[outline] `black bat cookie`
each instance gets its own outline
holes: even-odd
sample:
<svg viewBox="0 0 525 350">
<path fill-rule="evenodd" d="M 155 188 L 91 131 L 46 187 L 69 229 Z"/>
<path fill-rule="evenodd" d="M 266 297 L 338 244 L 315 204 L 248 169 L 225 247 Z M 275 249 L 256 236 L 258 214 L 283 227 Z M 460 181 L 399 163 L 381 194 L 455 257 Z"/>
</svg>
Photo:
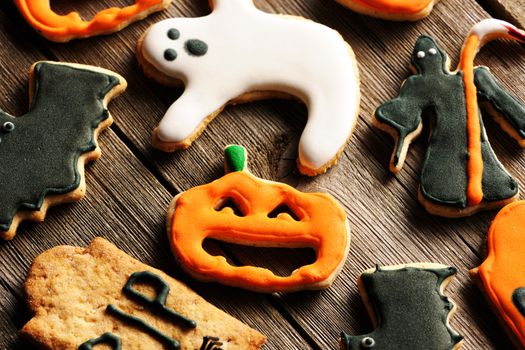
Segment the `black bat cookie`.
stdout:
<svg viewBox="0 0 525 350">
<path fill-rule="evenodd" d="M 455 306 L 442 292 L 449 280 L 456 272 L 455 268 L 437 264 L 415 264 L 371 269 L 361 275 L 358 282 L 363 300 L 377 328 L 369 334 L 357 336 L 351 336 L 341 333 L 341 350 L 359 350 L 363 349 L 390 350 L 408 349 L 415 350 L 449 350 L 459 348 L 463 338 L 448 326 L 448 319 Z"/>
<path fill-rule="evenodd" d="M 95 67 L 49 62 L 39 62 L 32 66 L 30 94 L 30 112 L 20 117 L 15 118 L 0 110 L 0 180 L 0 238 L 13 239 L 19 222 L 25 219 L 43 221 L 48 205 L 80 199 L 84 193 L 83 171 L 85 162 L 98 158 L 100 154 L 97 143 L 98 132 L 112 123 L 112 119 L 106 107 L 108 101 L 126 88 L 126 81 L 115 73 Z"/>
</svg>

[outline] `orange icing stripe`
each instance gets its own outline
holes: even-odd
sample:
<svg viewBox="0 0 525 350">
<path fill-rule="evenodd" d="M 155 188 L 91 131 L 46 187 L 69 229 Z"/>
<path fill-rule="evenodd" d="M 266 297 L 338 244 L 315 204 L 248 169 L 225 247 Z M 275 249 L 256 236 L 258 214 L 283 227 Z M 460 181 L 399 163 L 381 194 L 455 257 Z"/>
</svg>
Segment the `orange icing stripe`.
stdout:
<svg viewBox="0 0 525 350">
<path fill-rule="evenodd" d="M 483 162 L 481 148 L 481 133 L 477 95 L 477 89 L 474 82 L 474 59 L 479 41 L 479 39 L 476 35 L 472 35 L 467 40 L 461 58 L 461 70 L 463 74 L 463 79 L 465 87 L 465 93 L 467 112 L 467 120 L 468 148 L 469 156 L 467 168 L 468 180 L 467 194 L 468 202 L 470 206 L 478 205 L 483 199 L 482 181 L 483 169 Z"/>
<path fill-rule="evenodd" d="M 88 21 L 84 21 L 77 12 L 72 12 L 66 15 L 59 15 L 51 9 L 50 0 L 15 0 L 15 2 L 26 21 L 48 39 L 56 41 L 66 41 L 76 37 L 86 37 L 104 33 L 114 32 L 125 26 L 144 13 L 153 12 L 155 7 L 159 7 L 163 4 L 163 0 L 136 0 L 135 4 L 122 8 L 112 7 L 101 11 L 94 16 L 92 20 Z"/>
<path fill-rule="evenodd" d="M 434 0 L 352 0 L 356 3 L 364 7 L 370 8 L 374 10 L 383 11 L 391 13 L 414 14 L 421 12 L 431 4 Z"/>
<path fill-rule="evenodd" d="M 346 213 L 329 195 L 318 193 L 302 193 L 287 185 L 262 180 L 244 171 L 230 173 L 212 183 L 194 188 L 180 195 L 177 200 L 169 234 L 172 249 L 184 268 L 195 277 L 206 280 L 213 280 L 230 285 L 268 292 L 323 288 L 315 285 L 329 279 L 344 262 L 349 242 L 349 237 L 346 231 Z M 317 254 L 317 262 L 301 267 L 287 277 L 276 276 L 268 269 L 251 266 L 236 267 L 231 265 L 221 256 L 212 256 L 203 249 L 203 242 L 207 237 L 223 241 L 262 247 L 313 248 Z M 214 208 L 225 198 L 231 198 L 243 212 L 243 217 L 235 215 L 231 207 L 218 211 Z M 275 218 L 269 218 L 268 214 L 283 203 L 287 205 L 300 220 L 295 220 L 288 214 L 281 214 Z"/>
<path fill-rule="evenodd" d="M 525 201 L 520 201 L 511 204 L 502 209 L 495 219 L 489 231 L 487 240 L 488 244 L 488 256 L 479 268 L 478 273 L 481 279 L 487 295 L 505 323 L 514 333 L 521 344 L 525 347 L 525 317 L 521 314 L 512 301 L 512 294 L 518 288 L 525 287 Z"/>
</svg>

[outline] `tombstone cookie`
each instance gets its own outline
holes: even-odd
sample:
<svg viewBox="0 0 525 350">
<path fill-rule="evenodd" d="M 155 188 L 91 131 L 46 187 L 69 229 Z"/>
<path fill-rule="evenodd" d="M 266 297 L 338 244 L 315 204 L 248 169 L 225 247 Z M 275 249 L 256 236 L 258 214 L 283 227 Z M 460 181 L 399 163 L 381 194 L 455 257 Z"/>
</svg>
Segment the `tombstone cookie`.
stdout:
<svg viewBox="0 0 525 350">
<path fill-rule="evenodd" d="M 122 8 L 112 7 L 103 10 L 99 12 L 89 21 L 84 21 L 77 12 L 72 12 L 66 15 L 60 15 L 53 10 L 51 5 L 50 0 L 15 0 L 15 3 L 25 20 L 37 31 L 43 36 L 49 40 L 59 42 L 66 42 L 76 38 L 83 38 L 103 34 L 108 34 L 121 30 L 133 22 L 140 20 L 154 12 L 160 11 L 168 7 L 172 0 L 136 0 L 134 4 Z"/>
<path fill-rule="evenodd" d="M 494 220 L 489 230 L 487 238 L 488 252 L 486 259 L 478 268 L 472 270 L 471 274 L 483 292 L 507 332 L 519 348 L 525 348 L 525 201 L 520 201 L 508 205 L 500 211 Z"/>
<path fill-rule="evenodd" d="M 429 15 L 434 6 L 434 4 L 440 0 L 335 0 L 343 5 L 357 12 L 367 15 L 384 19 L 398 21 L 415 21 L 423 18 Z"/>
<path fill-rule="evenodd" d="M 525 106 L 500 86 L 486 67 L 473 67 L 474 56 L 484 44 L 497 38 L 508 38 L 525 42 L 525 33 L 505 22 L 488 18 L 473 27 L 463 47 L 458 71 L 449 71 L 447 56 L 430 36 L 422 36 L 417 40 L 412 57 L 412 65 L 415 73 L 404 82 L 398 97 L 383 104 L 375 112 L 374 125 L 390 134 L 396 140 L 390 163 L 390 170 L 395 173 L 399 172 L 404 163 L 407 151 L 412 141 L 422 133 L 422 115 L 429 113 L 434 116 L 427 152 L 422 168 L 419 198 L 424 207 L 432 214 L 450 217 L 470 216 L 480 210 L 497 208 L 516 200 L 518 193 L 518 184 L 508 173 L 497 158 L 488 140 L 478 108 L 484 107 L 511 137 L 515 138 L 521 146 L 525 148 Z"/>
<path fill-rule="evenodd" d="M 222 111 L 225 105 L 274 97 L 293 96 L 303 101 L 309 109 L 308 121 L 299 142 L 298 166 L 301 172 L 308 175 L 316 175 L 324 172 L 338 159 L 354 129 L 359 108 L 359 85 L 357 64 L 351 48 L 336 31 L 317 23 L 302 18 L 264 13 L 256 8 L 251 0 L 212 0 L 213 13 L 205 17 L 168 19 L 155 24 L 143 36 L 138 43 L 137 57 L 146 74 L 166 85 L 185 84 L 185 90 L 181 97 L 171 105 L 153 135 L 153 146 L 165 151 L 187 148 L 201 133 L 210 121 Z"/>
<path fill-rule="evenodd" d="M 383 350 L 416 349 L 451 350 L 460 348 L 463 338 L 450 327 L 448 321 L 456 306 L 442 293 L 455 273 L 457 269 L 438 264 L 421 263 L 395 266 L 379 267 L 365 271 L 358 279 L 359 290 L 364 303 L 374 324 L 375 330 L 367 335 L 352 336 L 342 333 L 340 342 L 341 350 L 360 350 L 364 349 Z"/>
<path fill-rule="evenodd" d="M 30 269 L 25 285 L 29 306 L 35 316 L 22 328 L 22 334 L 44 349 L 78 349 L 85 350 L 98 349 L 97 345 L 105 344 L 114 349 L 159 349 L 252 350 L 259 349 L 265 341 L 264 336 L 208 303 L 185 285 L 160 271 L 137 261 L 102 238 L 97 238 L 86 248 L 64 246 L 56 247 L 45 252 L 35 259 Z"/>
<path fill-rule="evenodd" d="M 126 82 L 122 77 L 115 73 L 95 67 L 82 65 L 50 62 L 38 62 L 31 68 L 30 79 L 30 111 L 25 115 L 15 118 L 0 110 L 0 180 L 0 237 L 4 239 L 12 239 L 21 220 L 43 221 L 49 206 L 81 199 L 85 193 L 84 164 L 99 157 L 101 152 L 97 144 L 98 134 L 112 123 L 112 118 L 107 109 L 107 103 L 126 88 Z"/>
<path fill-rule="evenodd" d="M 173 253 L 184 269 L 195 278 L 205 281 L 215 281 L 228 285 L 249 289 L 260 292 L 289 292 L 304 289 L 320 289 L 329 287 L 343 266 L 347 255 L 350 242 L 350 233 L 344 209 L 328 194 L 318 193 L 303 193 L 285 184 L 263 180 L 254 176 L 246 170 L 246 156 L 244 147 L 233 145 L 225 149 L 227 175 L 209 184 L 196 187 L 176 196 L 169 207 L 167 217 L 168 235 Z M 230 265 L 223 256 L 213 256 L 204 250 L 203 241 L 208 238 L 230 243 L 260 247 L 313 248 L 318 259 L 313 263 L 299 268 L 289 276 L 277 276 L 270 270 L 253 266 L 238 267 Z"/>
</svg>

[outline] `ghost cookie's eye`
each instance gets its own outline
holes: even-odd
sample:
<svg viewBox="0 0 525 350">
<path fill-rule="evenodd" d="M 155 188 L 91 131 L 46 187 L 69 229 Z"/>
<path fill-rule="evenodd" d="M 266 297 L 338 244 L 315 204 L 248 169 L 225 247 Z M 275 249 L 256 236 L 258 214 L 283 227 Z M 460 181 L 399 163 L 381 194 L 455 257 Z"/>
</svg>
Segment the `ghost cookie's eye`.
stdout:
<svg viewBox="0 0 525 350">
<path fill-rule="evenodd" d="M 434 48 L 432 48 L 428 50 L 428 53 L 431 55 L 435 55 L 437 54 L 437 50 Z"/>
<path fill-rule="evenodd" d="M 174 28 L 172 28 L 168 30 L 167 34 L 168 38 L 172 40 L 176 40 L 180 38 L 180 31 Z"/>
<path fill-rule="evenodd" d="M 185 48 L 188 53 L 192 56 L 202 56 L 206 54 L 208 50 L 208 46 L 205 42 L 198 39 L 192 39 L 185 42 Z"/>
<path fill-rule="evenodd" d="M 417 58 L 419 59 L 423 59 L 425 56 L 425 52 L 423 51 L 418 51 L 417 54 Z"/>
<path fill-rule="evenodd" d="M 168 61 L 174 61 L 177 57 L 177 52 L 173 49 L 168 49 L 164 51 L 164 58 Z"/>
</svg>

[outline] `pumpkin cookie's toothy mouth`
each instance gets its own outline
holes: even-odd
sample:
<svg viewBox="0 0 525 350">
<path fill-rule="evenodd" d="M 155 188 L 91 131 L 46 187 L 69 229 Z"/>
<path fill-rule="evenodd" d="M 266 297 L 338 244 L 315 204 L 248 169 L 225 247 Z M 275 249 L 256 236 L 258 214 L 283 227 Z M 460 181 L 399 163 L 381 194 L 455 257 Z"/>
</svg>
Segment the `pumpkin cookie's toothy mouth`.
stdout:
<svg viewBox="0 0 525 350">
<path fill-rule="evenodd" d="M 168 211 L 168 233 L 173 253 L 186 271 L 196 278 L 207 281 L 213 281 L 263 292 L 286 292 L 304 289 L 319 289 L 328 287 L 342 267 L 348 252 L 350 237 L 345 212 L 330 195 L 319 193 L 304 193 L 284 184 L 259 179 L 246 170 L 245 149 L 239 146 L 231 146 L 226 149 L 227 159 L 226 163 L 227 171 L 234 171 L 207 185 L 195 187 L 181 194 L 174 199 Z M 252 266 L 231 266 L 224 257 L 211 255 L 203 247 L 203 243 L 207 238 L 229 243 L 266 248 L 310 248 L 314 250 L 316 259 L 313 263 L 298 268 L 286 277 L 276 275 L 268 269 Z"/>
<path fill-rule="evenodd" d="M 295 248 L 273 247 L 256 247 L 248 245 L 236 244 L 210 238 L 204 241 L 203 247 L 206 252 L 214 256 L 224 256 L 230 264 L 234 266 L 254 266 L 258 268 L 269 270 L 277 276 L 284 277 L 288 277 L 300 267 L 312 264 L 316 261 L 317 257 L 315 250 L 310 248 Z M 235 252 L 235 258 L 231 259 L 228 258 L 234 255 Z"/>
</svg>

